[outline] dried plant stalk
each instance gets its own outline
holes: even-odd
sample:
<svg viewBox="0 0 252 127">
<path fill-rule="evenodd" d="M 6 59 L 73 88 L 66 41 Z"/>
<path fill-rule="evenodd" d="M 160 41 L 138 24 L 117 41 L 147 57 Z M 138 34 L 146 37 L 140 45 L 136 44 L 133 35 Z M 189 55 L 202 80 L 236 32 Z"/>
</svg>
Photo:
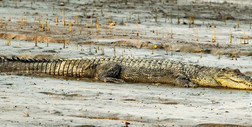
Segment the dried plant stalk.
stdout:
<svg viewBox="0 0 252 127">
<path fill-rule="evenodd" d="M 58 25 L 58 15 L 56 13 L 56 25 Z"/>
<path fill-rule="evenodd" d="M 76 17 L 75 19 L 76 21 L 75 20 L 76 24 L 79 24 L 78 21 L 78 12 L 76 13 Z"/>
<path fill-rule="evenodd" d="M 243 34 L 244 44 L 246 44 L 246 41 L 245 38 L 246 40 L 245 35 L 245 30 L 243 30 Z"/>
<path fill-rule="evenodd" d="M 73 21 L 69 20 L 69 32 L 72 32 L 72 22 Z"/>
<path fill-rule="evenodd" d="M 196 41 L 198 41 L 198 25 L 196 25 Z"/>
<path fill-rule="evenodd" d="M 173 34 L 172 25 L 171 26 L 171 35 L 170 33 L 171 40 L 173 38 Z"/>
<path fill-rule="evenodd" d="M 230 44 L 232 44 L 232 30 L 230 30 Z"/>
<path fill-rule="evenodd" d="M 27 20 L 27 11 L 25 11 L 25 17 L 24 21 L 26 24 Z"/>
<path fill-rule="evenodd" d="M 139 35 L 139 31 L 138 26 L 138 22 L 136 23 L 137 33 L 137 38 Z"/>
<path fill-rule="evenodd" d="M 62 23 L 63 21 L 63 26 L 67 25 L 66 24 L 65 21 L 65 17 L 64 10 L 62 10 L 62 15 L 63 19 Z"/>
</svg>

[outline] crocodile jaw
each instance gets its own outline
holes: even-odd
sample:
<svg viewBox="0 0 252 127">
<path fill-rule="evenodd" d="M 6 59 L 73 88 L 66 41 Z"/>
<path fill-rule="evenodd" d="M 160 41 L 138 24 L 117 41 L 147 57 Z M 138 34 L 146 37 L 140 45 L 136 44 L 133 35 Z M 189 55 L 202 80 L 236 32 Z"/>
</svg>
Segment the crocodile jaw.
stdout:
<svg viewBox="0 0 252 127">
<path fill-rule="evenodd" d="M 230 77 L 223 75 L 225 76 L 217 76 L 214 78 L 218 83 L 220 85 L 224 87 L 234 88 L 239 89 L 243 89 L 252 90 L 252 80 L 248 77 L 242 78 L 244 77 L 237 78 L 239 77 Z"/>
</svg>

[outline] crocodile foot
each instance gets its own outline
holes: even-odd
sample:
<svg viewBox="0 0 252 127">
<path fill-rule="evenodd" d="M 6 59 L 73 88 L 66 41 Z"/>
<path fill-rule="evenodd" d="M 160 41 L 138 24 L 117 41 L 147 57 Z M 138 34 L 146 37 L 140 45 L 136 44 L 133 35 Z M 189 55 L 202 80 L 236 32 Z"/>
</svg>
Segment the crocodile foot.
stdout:
<svg viewBox="0 0 252 127">
<path fill-rule="evenodd" d="M 183 76 L 179 76 L 179 77 L 175 79 L 174 84 L 176 86 L 184 87 L 191 88 L 197 88 L 198 86 L 198 85 L 193 83 L 189 81 L 189 79 Z"/>
<path fill-rule="evenodd" d="M 121 79 L 119 79 L 117 78 L 120 72 L 121 68 L 121 66 L 119 64 L 111 62 L 107 62 L 109 63 L 106 63 L 99 65 L 98 69 L 97 67 L 98 73 L 98 79 L 105 82 L 120 83 L 125 83 L 125 81 Z"/>
</svg>

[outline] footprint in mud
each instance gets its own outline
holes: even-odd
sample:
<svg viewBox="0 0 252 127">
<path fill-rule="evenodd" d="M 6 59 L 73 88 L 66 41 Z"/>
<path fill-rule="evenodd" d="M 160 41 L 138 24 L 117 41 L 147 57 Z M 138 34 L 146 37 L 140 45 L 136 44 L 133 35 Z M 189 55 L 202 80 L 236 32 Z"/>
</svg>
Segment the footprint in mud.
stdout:
<svg viewBox="0 0 252 127">
<path fill-rule="evenodd" d="M 26 52 L 24 53 L 29 52 L 30 52 L 36 48 L 31 48 L 27 49 L 23 49 L 18 52 Z"/>
<path fill-rule="evenodd" d="M 160 104 L 171 105 L 176 105 L 180 103 L 178 102 L 165 102 Z"/>
<path fill-rule="evenodd" d="M 12 83 L 6 83 L 2 85 L 11 86 L 14 84 Z"/>
<path fill-rule="evenodd" d="M 41 52 L 52 53 L 59 53 L 59 51 L 51 50 L 45 50 Z"/>
<path fill-rule="evenodd" d="M 58 96 L 71 97 L 85 97 L 83 95 L 79 94 L 68 94 L 64 93 L 62 94 L 58 94 L 50 92 L 39 92 L 39 93 L 47 95 L 53 95 Z"/>
<path fill-rule="evenodd" d="M 122 99 L 122 101 L 138 101 L 135 99 Z"/>
<path fill-rule="evenodd" d="M 94 125 L 76 125 L 78 126 L 73 126 L 76 127 L 97 127 Z"/>
</svg>

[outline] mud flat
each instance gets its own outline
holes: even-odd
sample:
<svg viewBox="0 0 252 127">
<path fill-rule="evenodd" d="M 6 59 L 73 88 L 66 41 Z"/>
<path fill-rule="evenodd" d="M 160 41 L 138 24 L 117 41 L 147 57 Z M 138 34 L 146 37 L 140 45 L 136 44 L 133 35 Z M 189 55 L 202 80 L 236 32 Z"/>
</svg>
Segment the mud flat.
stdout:
<svg viewBox="0 0 252 127">
<path fill-rule="evenodd" d="M 172 86 L 168 86 L 147 84 L 115 84 L 94 82 L 76 81 L 62 79 L 42 78 L 33 77 L 1 75 L 0 84 L 1 110 L 0 121 L 3 126 L 82 126 L 86 125 L 101 126 L 124 126 L 125 122 L 129 122 L 131 126 L 191 126 L 201 124 L 227 124 L 251 126 L 251 112 L 252 106 L 251 101 L 251 91 L 243 91 L 227 89 L 221 89 L 201 88 L 193 89 L 177 88 Z"/>
<path fill-rule="evenodd" d="M 0 55 L 45 58 L 78 58 L 94 56 L 126 56 L 143 57 L 181 61 L 190 64 L 197 64 L 206 66 L 239 69 L 246 74 L 252 76 L 252 44 L 250 39 L 252 35 L 251 26 L 251 9 L 250 2 L 246 0 L 239 2 L 235 0 L 225 1 L 207 0 L 172 0 L 168 1 L 162 0 L 124 0 L 120 1 L 102 0 L 85 0 L 85 2 L 76 0 L 57 1 L 1 0 L 0 5 Z M 252 91 L 227 89 L 205 88 L 188 89 L 175 87 L 171 85 L 155 84 L 119 84 L 61 79 L 46 78 L 27 76 L 6 75 L 0 74 L 0 123 L 4 126 L 126 126 L 126 122 L 131 123 L 127 126 L 192 126 L 201 127 L 216 126 L 220 127 L 233 126 L 252 126 L 252 105 L 251 101 Z M 64 12 L 65 25 L 63 25 L 63 16 Z"/>
</svg>

